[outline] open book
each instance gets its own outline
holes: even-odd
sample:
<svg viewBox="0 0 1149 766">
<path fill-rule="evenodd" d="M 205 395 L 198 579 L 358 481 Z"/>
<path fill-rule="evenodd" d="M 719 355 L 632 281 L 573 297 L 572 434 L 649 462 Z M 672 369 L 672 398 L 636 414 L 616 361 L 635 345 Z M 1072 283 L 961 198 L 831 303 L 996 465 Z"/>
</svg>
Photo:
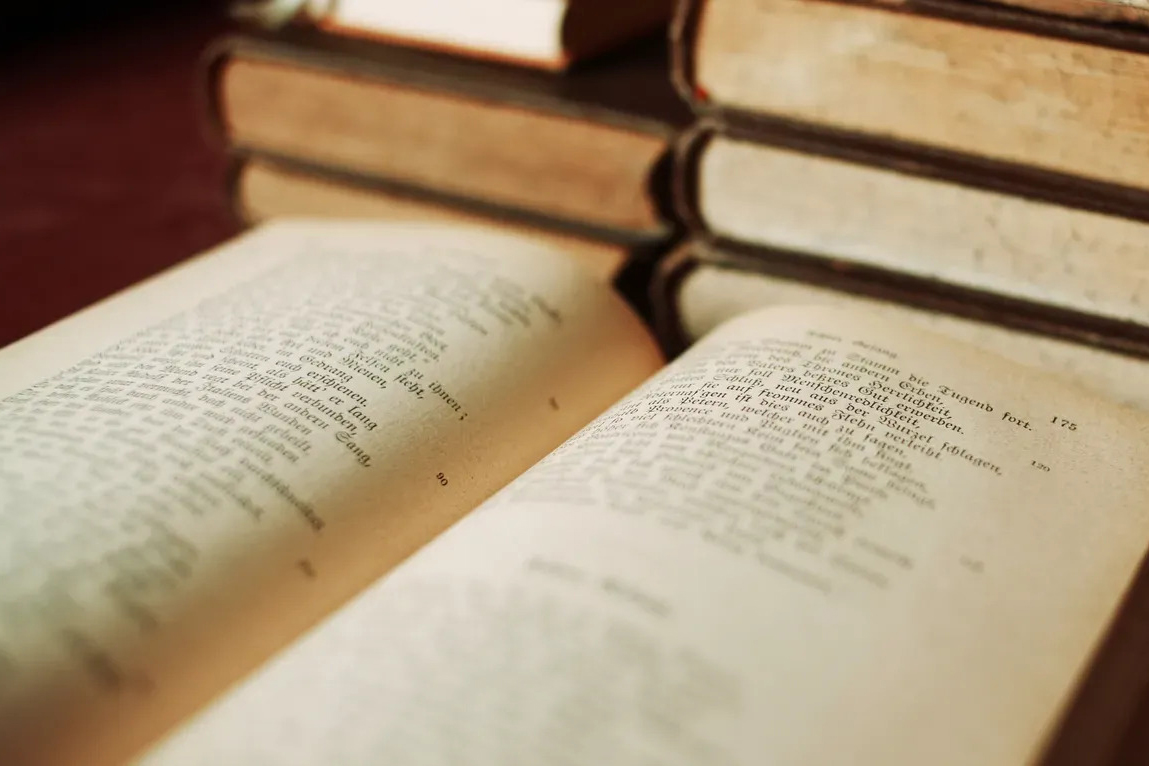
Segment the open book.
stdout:
<svg viewBox="0 0 1149 766">
<path fill-rule="evenodd" d="M 664 368 L 654 339 L 620 299 L 567 258 L 527 239 L 458 227 L 302 222 L 275 223 L 10 347 L 0 355 L 0 750 L 11 764 L 281 764 L 408 763 L 931 764 L 1112 763 L 1134 713 L 1149 661 L 1138 648 L 1145 634 L 1139 567 L 1149 539 L 1149 420 L 1036 372 L 921 330 L 838 309 L 786 308 L 735 317 Z"/>
</svg>

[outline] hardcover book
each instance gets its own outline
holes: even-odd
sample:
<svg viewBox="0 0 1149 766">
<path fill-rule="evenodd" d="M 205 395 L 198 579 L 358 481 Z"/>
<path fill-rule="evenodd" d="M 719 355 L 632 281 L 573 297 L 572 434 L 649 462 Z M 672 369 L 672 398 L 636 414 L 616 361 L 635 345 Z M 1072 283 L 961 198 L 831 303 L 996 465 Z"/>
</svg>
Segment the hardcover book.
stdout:
<svg viewBox="0 0 1149 766">
<path fill-rule="evenodd" d="M 666 46 L 656 40 L 604 58 L 575 71 L 559 75 L 299 31 L 268 36 L 244 36 L 222 41 L 209 56 L 208 72 L 211 122 L 226 144 L 236 151 L 302 167 L 358 186 L 439 200 L 451 206 L 530 220 L 604 240 L 641 244 L 664 240 L 675 230 L 665 199 L 671 142 L 677 128 L 688 124 L 692 116 L 669 82 Z"/>
<path fill-rule="evenodd" d="M 692 231 L 733 250 L 794 253 L 798 258 L 821 259 L 861 271 L 882 271 L 931 283 L 1117 320 L 1142 333 L 1149 329 L 1149 224 L 1145 210 L 1120 212 L 1083 193 L 1068 199 L 949 164 L 892 153 L 875 153 L 790 131 L 744 132 L 706 120 L 680 139 L 676 178 L 676 197 L 680 213 Z"/>
</svg>

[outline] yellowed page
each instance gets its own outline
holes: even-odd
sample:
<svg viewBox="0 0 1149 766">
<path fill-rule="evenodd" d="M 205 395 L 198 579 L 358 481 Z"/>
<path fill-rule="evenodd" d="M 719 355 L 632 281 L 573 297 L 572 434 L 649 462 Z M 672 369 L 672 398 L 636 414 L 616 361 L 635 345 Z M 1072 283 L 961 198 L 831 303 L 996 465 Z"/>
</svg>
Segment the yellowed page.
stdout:
<svg viewBox="0 0 1149 766">
<path fill-rule="evenodd" d="M 699 201 L 709 229 L 723 237 L 812 255 L 868 264 L 1144 325 L 1149 321 L 1149 224 L 1142 222 L 832 159 L 721 137 L 709 143 L 699 166 Z"/>
<path fill-rule="evenodd" d="M 818 305 L 854 309 L 935 331 L 1010 359 L 1057 375 L 1073 383 L 1117 402 L 1149 410 L 1149 361 L 1066 340 L 1017 331 L 994 324 L 948 315 L 747 271 L 704 265 L 694 271 L 684 280 L 677 298 L 681 322 L 688 338 L 699 339 L 730 318 L 757 308 L 785 305 Z"/>
<path fill-rule="evenodd" d="M 695 61 L 695 82 L 715 105 L 988 158 L 1142 189 L 1149 164 L 1146 154 L 1149 101 L 1141 85 L 1149 69 L 1149 57 L 1139 51 L 1031 31 L 885 8 L 879 3 L 808 2 L 804 0 L 731 0 L 706 4 L 701 15 Z"/>
<path fill-rule="evenodd" d="M 965 345 L 858 313 L 813 308 L 772 310 L 748 315 L 724 326 L 296 645 L 142 761 L 149 766 L 231 763 L 288 766 L 319 763 L 488 764 L 527 763 L 1017 766 L 1033 760 L 1080 677 L 1149 539 L 1144 418 Z"/>
<path fill-rule="evenodd" d="M 566 257 L 523 239 L 476 229 L 294 221 L 270 226 L 9 348 L 0 360 L 0 761 L 21 765 L 118 763 L 514 477 L 658 367 L 658 351 L 622 301 Z"/>
<path fill-rule="evenodd" d="M 529 227 L 442 205 L 393 195 L 381 190 L 359 188 L 330 179 L 297 171 L 258 159 L 249 159 L 244 164 L 236 183 L 237 206 L 250 224 L 286 217 L 363 218 L 393 221 L 458 224 L 462 223 L 529 236 L 541 243 L 567 253 L 579 260 L 605 282 L 615 278 L 626 263 L 630 249 L 625 245 Z"/>
</svg>

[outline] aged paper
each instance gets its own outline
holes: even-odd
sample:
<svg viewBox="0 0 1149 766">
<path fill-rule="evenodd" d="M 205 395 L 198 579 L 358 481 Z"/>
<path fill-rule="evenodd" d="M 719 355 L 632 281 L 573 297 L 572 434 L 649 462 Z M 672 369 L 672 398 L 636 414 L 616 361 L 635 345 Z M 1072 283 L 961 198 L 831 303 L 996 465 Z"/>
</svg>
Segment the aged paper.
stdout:
<svg viewBox="0 0 1149 766">
<path fill-rule="evenodd" d="M 478 229 L 360 224 L 287 223 L 268 227 L 17 344 L 0 354 L 0 524 L 0 751 L 14 763 L 117 763 L 495 491 L 657 368 L 659 356 L 645 330 L 618 297 L 571 261 L 524 238 L 498 236 Z"/>
<path fill-rule="evenodd" d="M 149 766 L 225 762 L 252 764 L 399 763 L 821 764 L 1014 766 L 1033 761 L 1077 683 L 1149 540 L 1144 418 L 1015 365 L 936 336 L 851 313 L 826 309 L 785 309 L 747 315 L 720 329 L 291 649 L 142 761 Z"/>
</svg>

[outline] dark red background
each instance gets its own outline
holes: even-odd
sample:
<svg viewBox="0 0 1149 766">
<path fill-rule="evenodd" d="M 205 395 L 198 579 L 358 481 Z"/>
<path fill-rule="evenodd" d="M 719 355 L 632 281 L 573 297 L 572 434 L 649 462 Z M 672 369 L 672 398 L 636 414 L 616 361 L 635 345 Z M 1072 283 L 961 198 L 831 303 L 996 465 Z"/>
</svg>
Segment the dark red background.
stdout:
<svg viewBox="0 0 1149 766">
<path fill-rule="evenodd" d="M 5 39 L 0 39 L 0 347 L 231 236 L 237 229 L 228 210 L 224 189 L 225 159 L 203 130 L 198 58 L 210 40 L 227 30 L 220 3 L 132 3 L 87 17 L 2 19 Z"/>
</svg>

